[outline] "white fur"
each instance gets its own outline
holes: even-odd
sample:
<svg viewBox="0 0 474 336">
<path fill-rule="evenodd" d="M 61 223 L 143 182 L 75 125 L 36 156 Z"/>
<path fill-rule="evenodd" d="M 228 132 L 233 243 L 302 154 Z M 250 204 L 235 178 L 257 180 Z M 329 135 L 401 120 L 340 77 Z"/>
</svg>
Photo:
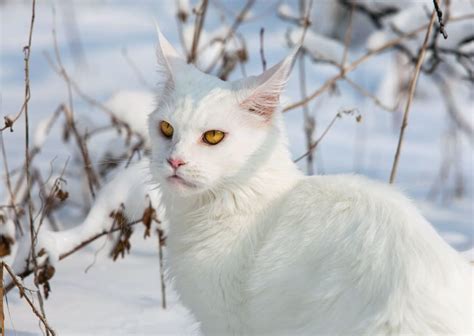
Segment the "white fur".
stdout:
<svg viewBox="0 0 474 336">
<path fill-rule="evenodd" d="M 285 81 L 291 65 L 291 59 L 282 62 L 272 73 L 237 83 L 223 82 L 175 59 L 176 54 L 168 43 L 157 52 L 161 63 L 169 66 L 171 82 L 150 120 L 152 151 L 151 172 L 161 186 L 170 226 L 168 235 L 169 271 L 183 302 L 193 313 L 201 324 L 202 331 L 207 335 L 402 335 L 472 334 L 472 277 L 470 265 L 444 242 L 408 199 L 390 186 L 358 176 L 327 176 L 305 177 L 297 169 L 290 158 L 280 112 L 275 111 L 269 119 L 244 109 L 240 102 L 247 97 L 283 86 L 273 81 Z M 213 147 L 201 142 L 201 133 L 214 129 L 228 132 L 223 141 Z M 170 157 L 180 157 L 187 163 L 176 170 L 186 183 L 167 180 L 173 171 L 165 159 Z M 173 139 L 167 139 L 160 134 L 158 124 L 165 119 L 175 128 Z M 165 62 L 169 54 L 174 61 Z"/>
</svg>

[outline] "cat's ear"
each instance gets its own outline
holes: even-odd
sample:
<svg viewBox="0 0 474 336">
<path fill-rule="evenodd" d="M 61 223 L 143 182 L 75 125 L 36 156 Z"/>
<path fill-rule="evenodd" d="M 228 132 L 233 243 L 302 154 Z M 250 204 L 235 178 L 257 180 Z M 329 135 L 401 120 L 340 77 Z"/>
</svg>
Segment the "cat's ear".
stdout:
<svg viewBox="0 0 474 336">
<path fill-rule="evenodd" d="M 173 74 L 177 67 L 181 64 L 186 64 L 186 61 L 184 59 L 164 36 L 161 32 L 158 25 L 155 23 L 158 39 L 157 48 L 156 53 L 159 69 L 163 74 L 169 85 L 174 83 L 174 78 Z"/>
<path fill-rule="evenodd" d="M 264 72 L 260 75 L 255 77 L 250 77 L 242 80 L 237 83 L 240 92 L 239 97 L 239 103 L 242 108 L 252 113 L 259 115 L 265 120 L 270 120 L 273 113 L 278 107 L 280 102 L 280 96 L 287 82 L 289 76 L 296 56 L 300 48 L 298 44 L 284 60 Z"/>
</svg>

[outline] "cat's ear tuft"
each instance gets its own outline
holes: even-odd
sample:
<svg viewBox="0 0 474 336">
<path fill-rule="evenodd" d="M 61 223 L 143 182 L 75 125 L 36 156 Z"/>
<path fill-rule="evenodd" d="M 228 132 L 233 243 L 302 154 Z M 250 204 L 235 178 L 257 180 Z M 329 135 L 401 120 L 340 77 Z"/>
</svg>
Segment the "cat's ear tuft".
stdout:
<svg viewBox="0 0 474 336">
<path fill-rule="evenodd" d="M 280 102 L 280 96 L 286 84 L 292 68 L 295 58 L 301 46 L 297 45 L 292 51 L 284 60 L 267 70 L 257 77 L 251 77 L 238 82 L 238 86 L 243 90 L 243 97 L 241 93 L 240 106 L 245 109 L 264 118 L 264 120 L 270 120 L 273 113 L 278 107 Z"/>
<path fill-rule="evenodd" d="M 173 71 L 179 64 L 186 63 L 184 59 L 164 36 L 161 32 L 157 23 L 155 22 L 156 31 L 157 31 L 158 40 L 156 53 L 157 55 L 157 61 L 159 66 L 159 70 L 163 73 L 168 81 L 173 81 Z"/>
</svg>

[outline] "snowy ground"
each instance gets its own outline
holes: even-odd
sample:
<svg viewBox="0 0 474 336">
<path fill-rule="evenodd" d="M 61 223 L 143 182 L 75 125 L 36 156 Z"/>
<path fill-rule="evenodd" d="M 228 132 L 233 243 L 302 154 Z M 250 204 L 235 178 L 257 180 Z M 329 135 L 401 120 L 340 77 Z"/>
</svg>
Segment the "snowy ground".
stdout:
<svg viewBox="0 0 474 336">
<path fill-rule="evenodd" d="M 194 322 L 173 293 L 169 292 L 169 308 L 165 311 L 160 308 L 161 301 L 156 237 L 144 240 L 139 232 L 134 235 L 131 254 L 124 259 L 113 263 L 103 251 L 88 272 L 84 272 L 104 243 L 99 242 L 62 261 L 51 283 L 52 293 L 45 306 L 50 323 L 62 335 L 109 335 L 190 334 L 194 328 Z M 75 7 L 86 63 L 77 65 L 64 33 L 67 27 L 63 20 L 63 7 L 57 2 L 57 24 L 59 43 L 65 66 L 89 95 L 103 101 L 119 90 L 146 90 L 123 58 L 121 51 L 124 47 L 151 84 L 156 80 L 154 57 L 155 33 L 153 23 L 154 17 L 168 39 L 178 45 L 174 1 L 120 1 L 88 1 L 76 3 Z M 473 152 L 469 142 L 463 144 L 462 168 L 464 173 L 466 194 L 463 199 L 440 202 L 428 201 L 427 195 L 437 175 L 442 155 L 442 137 L 447 128 L 447 119 L 440 99 L 422 76 L 421 83 L 423 95 L 413 105 L 396 183 L 414 199 L 425 215 L 448 242 L 461 252 L 474 246 L 473 221 Z M 397 125 L 392 116 L 356 94 L 346 86 L 340 85 L 341 95 L 332 97 L 325 94 L 310 106 L 316 113 L 320 132 L 339 110 L 357 107 L 363 118 L 359 125 L 350 117 L 343 117 L 329 133 L 318 150 L 317 170 L 325 174 L 357 172 L 382 181 L 388 180 L 398 137 Z M 0 6 L 1 65 L 0 80 L 0 115 L 15 114 L 23 100 L 23 66 L 22 47 L 26 41 L 30 16 L 30 4 L 21 2 L 8 2 Z M 53 53 L 51 30 L 53 17 L 51 2 L 40 1 L 38 5 L 32 46 L 30 112 L 33 128 L 39 121 L 52 113 L 59 103 L 66 99 L 66 90 L 63 81 L 50 69 L 43 52 Z M 266 13 L 277 1 L 258 3 L 253 13 L 257 18 L 241 26 L 241 32 L 246 36 L 250 53 L 250 62 L 246 70 L 248 74 L 257 74 L 261 69 L 259 54 L 259 29 L 265 27 L 265 48 L 268 64 L 273 64 L 287 53 L 284 34 L 289 25 Z M 6 316 L 7 335 L 40 335 L 37 321 L 16 292 L 8 294 L 8 310 Z M 374 92 L 379 90 L 390 61 L 389 57 L 381 56 L 361 67 L 351 77 L 359 83 Z M 22 163 L 24 142 L 21 122 L 17 122 L 14 133 L 4 132 L 10 168 Z M 295 110 L 286 114 L 292 152 L 296 158 L 304 151 L 301 111 Z M 45 143 L 38 161 L 43 169 L 48 169 L 51 160 L 55 157 L 55 169 L 60 170 L 69 154 L 57 145 L 54 134 Z M 335 72 L 328 66 L 311 66 L 307 63 L 309 88 L 315 88 Z M 295 70 L 286 92 L 288 103 L 299 98 L 298 81 Z M 101 113 L 92 110 L 76 99 L 76 111 L 96 120 L 105 120 Z M 466 101 L 467 116 L 472 123 L 471 95 Z M 217 18 L 209 16 L 209 26 L 218 23 Z M 240 3 L 227 6 L 236 11 L 241 7 Z M 0 194 L 3 198 L 5 190 L 2 183 Z M 238 70 L 232 76 L 241 76 Z"/>
</svg>

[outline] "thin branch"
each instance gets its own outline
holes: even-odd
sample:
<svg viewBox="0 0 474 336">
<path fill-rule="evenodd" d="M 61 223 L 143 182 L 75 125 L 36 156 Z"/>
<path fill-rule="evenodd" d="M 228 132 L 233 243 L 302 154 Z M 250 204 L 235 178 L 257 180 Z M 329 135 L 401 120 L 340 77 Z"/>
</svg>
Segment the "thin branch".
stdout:
<svg viewBox="0 0 474 336">
<path fill-rule="evenodd" d="M 344 49 L 343 56 L 341 62 L 341 66 L 345 66 L 347 60 L 349 48 L 351 42 L 352 36 L 353 22 L 353 18 L 355 2 L 353 2 L 351 6 L 349 17 L 349 21 L 348 26 L 345 33 L 344 40 Z"/>
<path fill-rule="evenodd" d="M 264 53 L 264 29 L 263 26 L 260 30 L 260 54 L 263 71 L 265 71 L 267 66 L 267 64 Z"/>
<path fill-rule="evenodd" d="M 409 85 L 409 93 L 403 116 L 398 143 L 393 163 L 389 181 L 390 183 L 394 182 L 396 175 L 402 146 L 406 127 L 407 127 L 410 108 L 414 95 L 416 87 L 417 82 L 426 51 L 430 34 L 436 17 L 436 12 L 434 9 L 431 16 L 430 22 L 428 26 L 423 44 L 421 50 L 420 50 L 413 77 Z"/>
<path fill-rule="evenodd" d="M 1 335 L 4 336 L 5 336 L 5 318 L 3 301 L 4 295 L 4 282 L 3 284 L 4 273 L 3 260 L 0 269 L 0 310 L 1 330 Z"/>
<path fill-rule="evenodd" d="M 319 144 L 324 138 L 329 131 L 333 126 L 335 123 L 337 119 L 341 118 L 343 114 L 350 115 L 352 115 L 357 112 L 357 109 L 350 109 L 352 110 L 347 110 L 341 111 L 336 114 L 322 133 L 320 137 L 312 144 L 311 145 L 306 152 L 298 157 L 294 160 L 295 163 L 298 162 L 309 155 L 316 149 Z M 358 123 L 361 119 L 361 116 L 357 113 L 356 120 Z"/>
<path fill-rule="evenodd" d="M 304 126 L 303 124 L 306 140 L 306 145 L 308 150 L 307 161 L 307 175 L 314 175 L 313 151 L 310 151 L 311 145 L 313 141 L 313 137 L 316 127 L 316 121 L 314 116 L 310 114 L 308 104 L 302 105 L 304 120 Z M 313 3 L 311 0 L 308 6 L 306 6 L 306 0 L 300 0 L 299 5 L 301 20 L 303 27 L 303 31 L 300 42 L 301 46 L 303 44 L 306 33 L 310 25 L 309 17 Z M 301 100 L 304 100 L 307 96 L 306 74 L 305 65 L 305 53 L 301 52 L 298 58 Z"/>
<path fill-rule="evenodd" d="M 255 0 L 248 0 L 245 5 L 236 17 L 233 23 L 222 40 L 221 41 L 221 46 L 220 50 L 217 55 L 206 70 L 205 72 L 207 73 L 211 72 L 219 60 L 224 55 L 226 42 L 227 43 L 230 38 L 236 31 L 245 18 L 245 17 L 255 2 Z"/>
<path fill-rule="evenodd" d="M 102 232 L 98 233 L 83 241 L 70 250 L 64 253 L 60 254 L 59 259 L 60 260 L 62 260 L 86 246 L 93 242 L 94 241 L 106 235 L 122 230 L 124 228 L 118 227 L 117 227 L 107 230 L 103 230 Z M 131 227 L 137 224 L 142 222 L 142 221 L 141 217 L 140 219 L 130 222 L 126 226 Z"/>
<path fill-rule="evenodd" d="M 163 250 L 165 243 L 165 239 L 164 231 L 160 228 L 157 229 L 158 241 L 159 262 L 160 276 L 161 287 L 162 303 L 162 308 L 165 309 L 167 308 L 166 292 L 166 288 L 164 270 L 164 263 Z M 159 224 L 161 223 L 155 219 L 155 221 Z"/>
<path fill-rule="evenodd" d="M 453 92 L 447 80 L 438 75 L 435 81 L 445 102 L 447 112 L 453 122 L 457 127 L 461 131 L 465 134 L 472 143 L 474 142 L 474 129 L 469 120 L 465 118 L 463 114 L 460 112 L 455 100 Z"/>
<path fill-rule="evenodd" d="M 208 0 L 203 0 L 202 3 L 201 7 L 197 10 L 196 11 L 196 15 L 194 32 L 192 44 L 190 53 L 188 56 L 188 63 L 194 63 L 196 62 L 197 54 L 197 50 L 199 43 L 200 36 L 202 31 L 206 13 L 207 11 L 208 4 Z"/>
<path fill-rule="evenodd" d="M 339 3 L 344 6 L 349 8 L 349 7 L 354 9 L 367 16 L 378 30 L 383 27 L 382 20 L 387 16 L 394 14 L 398 12 L 398 8 L 394 6 L 388 6 L 382 9 L 374 10 L 370 8 L 365 4 L 361 1 L 345 0 L 339 0 Z"/>
<path fill-rule="evenodd" d="M 345 77 L 345 75 L 354 70 L 360 65 L 376 55 L 393 47 L 394 47 L 404 40 L 410 38 L 427 29 L 430 24 L 425 24 L 410 32 L 404 34 L 387 42 L 381 46 L 370 50 L 365 54 L 354 61 L 347 66 L 345 66 L 341 72 L 329 79 L 319 88 L 305 99 L 291 104 L 284 107 L 282 111 L 285 112 L 295 109 L 315 98 L 328 89 L 334 86 L 337 81 Z M 466 20 L 474 18 L 474 13 L 464 15 L 450 19 L 451 22 L 456 21 Z"/>
<path fill-rule="evenodd" d="M 45 322 L 46 316 L 43 304 L 43 300 L 40 290 L 39 292 L 38 275 L 38 269 L 37 256 L 35 251 L 36 237 L 33 218 L 33 202 L 31 198 L 31 175 L 30 160 L 29 137 L 29 107 L 28 103 L 31 96 L 29 70 L 29 61 L 31 53 L 31 44 L 35 18 L 36 0 L 32 0 L 32 10 L 29 35 L 28 40 L 28 45 L 23 48 L 24 54 L 24 62 L 25 66 L 24 70 L 25 76 L 25 104 L 24 108 L 25 126 L 25 168 L 27 188 L 26 193 L 26 200 L 28 207 L 28 214 L 30 233 L 31 244 L 30 249 L 31 262 L 33 263 L 34 283 L 38 290 L 37 295 L 39 302 L 42 316 L 38 316 Z M 46 328 L 46 336 L 50 334 L 48 328 Z"/>
<path fill-rule="evenodd" d="M 433 0 L 433 2 L 438 19 L 439 25 L 440 25 L 439 30 L 439 32 L 443 35 L 444 39 L 448 39 L 448 35 L 445 29 L 445 25 L 443 19 L 443 13 L 441 10 L 438 1 L 440 0 Z"/>
<path fill-rule="evenodd" d="M 396 109 L 396 107 L 390 107 L 386 105 L 377 97 L 371 93 L 363 87 L 348 77 L 344 77 L 344 80 L 349 84 L 357 91 L 364 96 L 365 96 L 371 99 L 376 105 L 385 110 L 389 112 L 394 112 Z"/>
<path fill-rule="evenodd" d="M 59 255 L 59 259 L 60 261 L 68 257 L 93 242 L 102 237 L 121 230 L 124 228 L 122 227 L 115 227 L 108 230 L 104 230 L 90 237 L 79 243 L 71 249 Z M 32 274 L 33 270 L 29 267 L 17 274 L 21 278 L 25 278 Z M 142 218 L 132 221 L 126 224 L 127 227 L 131 227 L 137 224 L 142 222 Z M 14 287 L 14 283 L 9 283 L 4 288 L 6 294 Z M 44 266 L 39 266 L 38 269 L 40 269 Z"/>
<path fill-rule="evenodd" d="M 65 113 L 68 130 L 71 130 L 79 148 L 83 161 L 84 170 L 86 175 L 89 189 L 92 198 L 95 198 L 95 189 L 100 187 L 99 177 L 94 170 L 92 165 L 87 146 L 87 144 L 77 130 L 74 118 L 74 112 L 72 92 L 72 84 L 66 71 L 63 65 L 57 41 L 56 26 L 56 12 L 53 6 L 53 26 L 52 30 L 54 50 L 56 61 L 56 66 L 51 59 L 47 58 L 51 63 L 52 66 L 58 74 L 62 77 L 66 84 L 68 93 L 68 106 L 61 104 L 59 108 Z"/>
<path fill-rule="evenodd" d="M 187 49 L 186 42 L 184 34 L 183 26 L 186 22 L 188 18 L 189 14 L 187 9 L 182 6 L 183 5 L 182 1 L 178 0 L 176 1 L 177 7 L 176 18 L 178 31 L 178 35 L 184 52 L 184 55 L 188 55 L 188 51 Z"/>
<path fill-rule="evenodd" d="M 23 112 L 28 113 L 28 105 L 30 98 L 29 68 L 29 60 L 31 49 L 32 36 L 33 32 L 35 17 L 35 10 L 36 0 L 32 0 L 32 12 L 30 24 L 28 37 L 28 41 L 27 45 L 23 47 L 24 57 L 24 62 L 25 66 L 24 70 L 25 74 L 25 96 L 23 104 L 20 110 L 16 116 L 12 119 L 8 117 L 5 117 L 5 126 L 0 129 L 2 131 L 8 128 L 13 132 L 13 125 L 19 118 Z M 26 121 L 29 118 L 25 117 Z"/>
<path fill-rule="evenodd" d="M 15 194 L 13 193 L 10 175 L 8 164 L 5 147 L 3 137 L 3 133 L 0 133 L 0 144 L 5 172 L 5 181 L 10 200 L 10 205 L 13 210 L 15 216 L 14 221 L 16 227 L 19 231 L 21 236 L 24 234 L 23 229 L 19 220 L 19 213 L 16 205 L 16 201 Z"/>
<path fill-rule="evenodd" d="M 25 293 L 25 288 L 17 278 L 12 269 L 6 263 L 2 262 L 2 268 L 5 268 L 9 274 L 12 280 L 12 284 L 17 287 L 20 293 L 20 296 L 23 297 L 30 307 L 35 315 L 36 315 L 43 324 L 47 331 L 49 333 L 53 336 L 57 335 L 56 334 L 55 331 L 51 328 L 46 319 L 38 310 L 34 305 L 30 298 Z M 3 301 L 3 296 L 2 299 Z"/>
</svg>

